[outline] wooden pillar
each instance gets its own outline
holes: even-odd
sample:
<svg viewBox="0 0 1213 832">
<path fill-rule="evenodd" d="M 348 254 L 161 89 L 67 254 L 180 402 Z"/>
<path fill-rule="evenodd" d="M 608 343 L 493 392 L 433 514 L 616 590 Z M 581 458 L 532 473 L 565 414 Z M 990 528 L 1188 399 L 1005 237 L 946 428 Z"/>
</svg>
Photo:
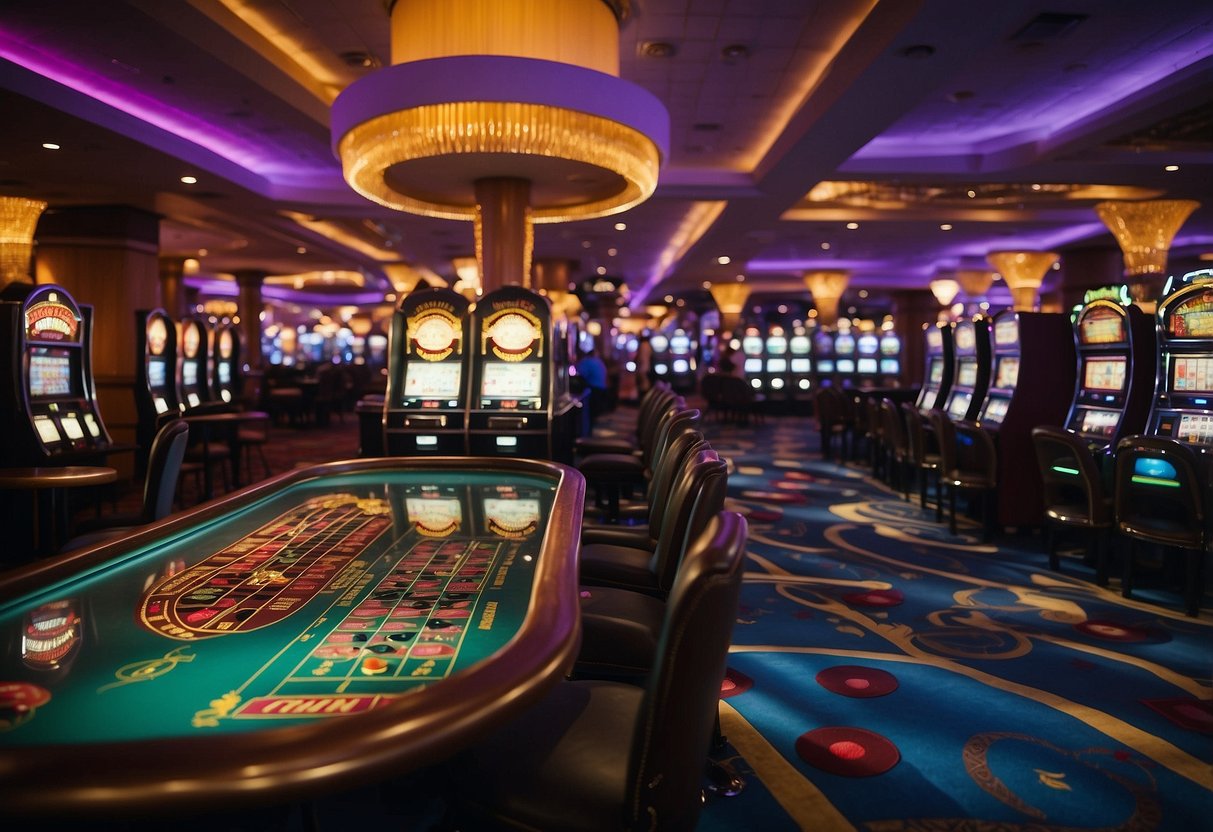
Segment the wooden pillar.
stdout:
<svg viewBox="0 0 1213 832">
<path fill-rule="evenodd" d="M 907 387 L 920 387 L 923 382 L 925 359 L 925 338 L 923 332 L 923 325 L 934 323 L 939 317 L 940 305 L 928 289 L 896 291 L 892 293 L 893 305 L 894 327 L 902 342 L 902 364 L 901 383 Z"/>
<path fill-rule="evenodd" d="M 249 370 L 258 371 L 263 368 L 263 359 L 261 345 L 261 324 L 260 315 L 263 308 L 261 286 L 267 274 L 263 271 L 255 270 L 240 270 L 233 273 L 239 287 L 238 308 L 242 346 L 242 360 Z"/>
<path fill-rule="evenodd" d="M 173 321 L 179 321 L 187 312 L 185 296 L 184 273 L 185 258 L 179 257 L 160 257 L 159 262 L 161 306 Z"/>
<path fill-rule="evenodd" d="M 480 265 L 482 289 L 485 294 L 506 285 L 516 285 L 530 288 L 530 270 L 533 242 L 533 230 L 529 211 L 530 185 L 529 180 L 510 178 L 488 178 L 475 181 L 477 208 L 475 228 L 477 259 Z"/>
</svg>

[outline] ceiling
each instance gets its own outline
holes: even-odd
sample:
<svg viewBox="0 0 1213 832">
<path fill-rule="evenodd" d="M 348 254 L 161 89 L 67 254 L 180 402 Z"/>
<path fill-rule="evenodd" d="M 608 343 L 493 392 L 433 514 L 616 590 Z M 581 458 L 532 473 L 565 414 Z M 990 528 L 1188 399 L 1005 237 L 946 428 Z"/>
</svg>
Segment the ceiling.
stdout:
<svg viewBox="0 0 1213 832">
<path fill-rule="evenodd" d="M 1206 0 L 1024 0 L 634 0 L 621 30 L 620 75 L 660 97 L 671 115 L 670 149 L 654 197 L 623 215 L 536 228 L 535 257 L 575 260 L 577 278 L 602 272 L 628 281 L 634 306 L 669 295 L 701 294 L 705 282 L 745 278 L 756 295 L 805 299 L 804 270 L 848 269 L 851 292 L 922 288 L 935 276 L 962 268 L 983 268 L 989 251 L 1117 247 L 1091 206 L 1105 198 L 1195 199 L 1205 203 L 1186 221 L 1171 248 L 1171 265 L 1188 267 L 1213 254 L 1213 9 Z M 473 253 L 471 224 L 399 214 L 365 201 L 346 185 L 330 147 L 329 106 L 339 90 L 390 60 L 389 21 L 385 0 L 6 0 L 0 13 L 0 194 L 44 198 L 52 206 L 129 205 L 161 215 L 161 254 L 198 258 L 206 275 L 253 268 L 277 275 L 349 269 L 365 274 L 370 296 L 415 275 L 453 277 L 452 259 Z"/>
</svg>

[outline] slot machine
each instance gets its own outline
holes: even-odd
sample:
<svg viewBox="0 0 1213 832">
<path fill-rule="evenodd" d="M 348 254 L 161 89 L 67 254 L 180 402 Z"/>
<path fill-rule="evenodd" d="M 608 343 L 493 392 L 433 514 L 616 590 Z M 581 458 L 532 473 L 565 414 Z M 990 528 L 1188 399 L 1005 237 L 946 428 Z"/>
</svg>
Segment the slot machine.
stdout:
<svg viewBox="0 0 1213 832">
<path fill-rule="evenodd" d="M 834 365 L 834 375 L 840 385 L 846 387 L 852 386 L 856 380 L 856 339 L 850 329 L 840 325 L 839 330 L 834 334 L 833 343 Z"/>
<path fill-rule="evenodd" d="M 897 387 L 901 385 L 901 356 L 902 346 L 900 338 L 890 325 L 886 324 L 889 328 L 883 329 L 879 339 L 879 363 L 880 385 L 884 387 Z"/>
<path fill-rule="evenodd" d="M 113 448 L 97 405 L 92 367 L 92 307 L 78 304 L 64 288 L 51 284 L 11 283 L 0 296 L 0 336 L 7 349 L 0 403 L 0 462 L 15 467 L 75 464 L 85 462 Z"/>
<path fill-rule="evenodd" d="M 154 438 L 161 420 L 167 413 L 175 417 L 180 411 L 175 380 L 177 361 L 177 329 L 169 316 L 161 309 L 135 311 L 136 333 L 143 333 L 136 343 L 136 380 L 134 391 L 138 420 L 136 436 L 142 454 L 146 454 Z"/>
<path fill-rule="evenodd" d="M 671 386 L 676 392 L 685 393 L 693 391 L 696 385 L 697 371 L 696 355 L 698 347 L 686 330 L 679 326 L 669 336 L 669 369 Z"/>
<path fill-rule="evenodd" d="M 953 325 L 953 340 L 954 371 L 951 388 L 942 407 L 953 421 L 976 420 L 982 407 L 989 382 L 991 359 L 989 319 L 980 315 L 970 319 L 959 321 Z"/>
<path fill-rule="evenodd" d="M 388 455 L 463 455 L 467 453 L 467 423 L 470 346 L 469 300 L 447 288 L 424 288 L 407 293 L 399 303 L 390 324 L 388 376 L 383 415 L 384 447 Z"/>
<path fill-rule="evenodd" d="M 222 321 L 213 330 L 211 366 L 213 373 L 210 386 L 212 399 L 217 403 L 230 404 L 238 400 L 241 390 L 241 374 L 240 370 L 241 348 L 240 336 L 237 326 L 229 321 Z"/>
<path fill-rule="evenodd" d="M 1042 486 L 1030 431 L 1038 425 L 1060 426 L 1064 423 L 1075 381 L 1074 339 L 1069 319 L 1065 314 L 1008 310 L 996 314 L 992 321 L 992 368 L 987 392 L 976 417 L 982 428 L 993 435 L 997 456 L 998 487 L 996 495 L 997 523 L 1002 526 L 1038 526 L 1043 520 Z"/>
<path fill-rule="evenodd" d="M 765 394 L 767 390 L 764 373 L 765 367 L 765 341 L 758 327 L 747 326 L 744 331 L 741 341 L 741 350 L 743 358 L 742 371 L 750 386 L 757 392 Z"/>
<path fill-rule="evenodd" d="M 661 381 L 669 382 L 671 367 L 669 348 L 670 338 L 663 333 L 657 332 L 650 337 L 649 342 L 651 352 L 650 365 L 652 373 Z"/>
<path fill-rule="evenodd" d="M 925 356 L 925 369 L 924 380 L 916 404 L 919 411 L 925 413 L 933 409 L 942 407 L 950 392 L 954 370 L 953 333 L 949 323 L 924 324 Z"/>
<path fill-rule="evenodd" d="M 789 398 L 788 379 L 789 366 L 788 361 L 788 340 L 784 328 L 779 325 L 771 325 L 764 343 L 764 361 L 763 374 L 764 388 L 770 401 Z"/>
<path fill-rule="evenodd" d="M 1152 319 L 1133 304 L 1125 286 L 1088 291 L 1074 321 L 1073 334 L 1076 345 L 1078 366 L 1077 379 L 1066 424 L 1066 428 L 1082 435 L 1095 453 L 1112 453 L 1118 441 L 1125 436 L 1143 432 L 1155 387 L 1156 338 Z"/>
<path fill-rule="evenodd" d="M 827 329 L 819 328 L 812 337 L 814 374 L 819 386 L 828 386 L 835 383 L 835 357 L 834 348 L 835 344 L 833 331 Z"/>
<path fill-rule="evenodd" d="M 880 369 L 880 340 L 878 335 L 873 332 L 863 332 L 855 339 L 856 359 L 856 385 L 862 388 L 869 388 L 877 386 Z"/>
<path fill-rule="evenodd" d="M 1213 269 L 1205 269 L 1169 280 L 1159 304 L 1156 321 L 1158 342 L 1157 389 L 1147 423 L 1147 433 L 1175 439 L 1190 444 L 1208 460 L 1213 451 Z"/>
<path fill-rule="evenodd" d="M 566 397 L 557 399 L 554 381 L 551 310 L 545 297 L 519 286 L 505 286 L 486 295 L 477 302 L 472 313 L 472 376 L 468 416 L 469 452 L 474 455 L 501 455 L 565 461 L 571 454 L 576 431 L 574 402 Z"/>
<path fill-rule="evenodd" d="M 212 400 L 210 388 L 212 330 L 207 321 L 199 316 L 186 316 L 180 322 L 176 373 L 177 399 L 182 410 L 187 412 L 207 407 Z"/>
<path fill-rule="evenodd" d="M 788 342 L 789 354 L 789 398 L 796 400 L 809 400 L 812 394 L 812 374 L 811 339 L 806 329 L 802 326 L 794 326 Z"/>
</svg>

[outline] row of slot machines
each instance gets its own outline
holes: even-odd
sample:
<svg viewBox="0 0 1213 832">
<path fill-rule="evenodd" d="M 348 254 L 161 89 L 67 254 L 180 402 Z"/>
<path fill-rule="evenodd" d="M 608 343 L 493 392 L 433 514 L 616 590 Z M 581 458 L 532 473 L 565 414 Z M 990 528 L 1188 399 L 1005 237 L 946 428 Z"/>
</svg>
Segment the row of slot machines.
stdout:
<svg viewBox="0 0 1213 832">
<path fill-rule="evenodd" d="M 669 330 L 657 332 L 650 336 L 649 341 L 651 352 L 651 370 L 656 380 L 667 382 L 674 391 L 685 394 L 694 391 L 696 387 L 699 368 L 698 354 L 700 345 L 693 333 L 680 326 Z"/>
<path fill-rule="evenodd" d="M 893 330 L 855 332 L 851 329 L 811 329 L 774 325 L 765 330 L 755 326 L 747 326 L 741 339 L 744 373 L 752 387 L 768 399 L 807 400 L 817 386 L 834 385 L 850 388 L 894 387 L 900 384 L 902 347 L 900 339 Z"/>
<path fill-rule="evenodd" d="M 135 311 L 136 332 L 142 335 L 136 342 L 136 383 L 134 389 L 138 417 L 137 442 L 141 448 L 149 448 L 164 414 L 182 414 L 233 409 L 239 400 L 242 382 L 240 333 L 236 325 L 226 320 L 213 323 L 204 316 L 186 316 L 175 323 L 163 309 Z"/>
<path fill-rule="evenodd" d="M 566 461 L 582 423 L 579 402 L 570 394 L 569 383 L 577 336 L 565 321 L 554 322 L 548 299 L 524 287 L 506 286 L 485 295 L 474 303 L 446 288 L 421 288 L 403 297 L 393 315 L 389 343 L 389 373 L 383 413 L 384 449 L 388 455 L 459 455 L 512 456 Z"/>
<path fill-rule="evenodd" d="M 926 355 L 925 380 L 916 403 L 923 412 L 939 407 L 954 421 L 971 420 L 995 435 L 999 468 L 998 520 L 1003 526 L 1039 523 L 1041 504 L 1030 429 L 1038 425 L 1063 426 L 1083 437 L 1106 471 L 1110 469 L 1111 454 L 1122 437 L 1141 434 L 1171 438 L 1194 446 L 1207 460 L 1213 452 L 1213 270 L 1203 270 L 1169 280 L 1153 320 L 1134 305 L 1122 286 L 1088 292 L 1076 314 L 1004 311 L 994 316 L 930 325 L 925 330 Z"/>
</svg>

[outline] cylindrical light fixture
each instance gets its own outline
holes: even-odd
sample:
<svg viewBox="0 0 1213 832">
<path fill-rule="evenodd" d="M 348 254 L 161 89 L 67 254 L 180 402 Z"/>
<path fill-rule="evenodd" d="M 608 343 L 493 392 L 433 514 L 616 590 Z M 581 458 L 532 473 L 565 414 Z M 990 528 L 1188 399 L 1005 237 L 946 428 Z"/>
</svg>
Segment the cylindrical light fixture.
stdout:
<svg viewBox="0 0 1213 832">
<path fill-rule="evenodd" d="M 740 321 L 740 317 L 751 290 L 747 284 L 739 280 L 734 282 L 713 283 L 709 286 L 709 291 L 718 308 L 721 318 L 721 330 L 733 333 Z"/>
<path fill-rule="evenodd" d="M 1012 294 L 1014 309 L 1021 311 L 1033 311 L 1038 307 L 1038 291 L 1048 270 L 1061 258 L 1057 252 L 997 251 L 987 254 L 987 261 L 1003 278 Z"/>
<path fill-rule="evenodd" d="M 822 327 L 832 327 L 837 323 L 839 304 L 849 282 L 850 272 L 843 270 L 818 270 L 807 272 L 803 276 L 804 281 L 811 294 L 818 313 L 817 319 Z"/>
<path fill-rule="evenodd" d="M 993 271 L 981 269 L 966 269 L 956 270 L 956 279 L 964 292 L 971 300 L 986 296 L 993 283 L 994 275 Z"/>
<path fill-rule="evenodd" d="M 1165 273 L 1170 244 L 1183 223 L 1200 204 L 1193 200 L 1149 200 L 1136 202 L 1122 201 L 1105 201 L 1094 205 L 1096 213 L 1113 234 L 1122 250 L 1126 276 Z"/>
<path fill-rule="evenodd" d="M 16 281 L 28 283 L 33 282 L 30 269 L 34 234 L 39 217 L 48 205 L 45 201 L 16 197 L 0 197 L 0 288 Z"/>
</svg>

